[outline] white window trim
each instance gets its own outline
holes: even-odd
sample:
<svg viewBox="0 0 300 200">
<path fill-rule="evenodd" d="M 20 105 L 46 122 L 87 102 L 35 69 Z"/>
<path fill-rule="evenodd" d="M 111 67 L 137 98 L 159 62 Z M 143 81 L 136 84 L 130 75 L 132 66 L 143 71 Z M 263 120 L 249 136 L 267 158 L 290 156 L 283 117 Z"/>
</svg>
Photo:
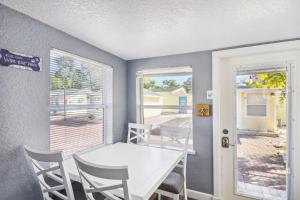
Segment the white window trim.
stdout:
<svg viewBox="0 0 300 200">
<path fill-rule="evenodd" d="M 104 84 L 104 88 L 106 88 L 104 91 L 104 102 L 105 106 L 104 115 L 104 144 L 112 144 L 113 142 L 113 69 L 111 66 L 110 68 L 106 70 L 109 70 L 109 73 L 105 77 Z M 111 93 L 109 96 L 108 91 L 112 92 Z"/>
<path fill-rule="evenodd" d="M 136 73 L 136 122 L 139 123 L 144 123 L 143 115 L 143 111 L 145 107 L 150 108 L 167 108 L 165 109 L 172 108 L 179 108 L 179 106 L 171 106 L 167 105 L 163 106 L 155 105 L 143 105 L 143 97 L 142 99 L 143 91 L 143 87 L 140 86 L 143 85 L 143 79 L 146 74 L 147 77 L 151 76 L 152 77 L 157 77 L 158 72 L 159 70 L 162 75 L 158 75 L 160 76 L 165 75 L 165 76 L 178 74 L 192 75 L 193 77 L 192 71 L 192 67 L 190 66 L 185 66 L 183 67 L 162 68 L 146 69 L 138 70 Z M 191 128 L 193 138 L 192 139 L 193 141 L 192 148 L 189 148 L 187 152 L 191 155 L 195 155 L 197 153 L 194 149 L 194 139 L 193 124 Z M 193 105 L 191 106 L 186 106 L 187 108 L 191 108 L 192 112 L 191 114 L 192 116 L 192 125 L 194 122 L 193 118 L 194 113 L 193 110 L 194 106 Z M 150 146 L 156 147 L 160 146 L 156 144 L 150 144 Z M 185 70 L 189 68 L 191 68 L 191 70 Z M 173 72 L 176 71 L 176 73 Z"/>
<path fill-rule="evenodd" d="M 113 66 L 90 59 L 65 51 L 54 48 L 52 48 L 49 52 L 54 51 L 55 53 L 59 53 L 65 56 L 69 56 L 77 60 L 92 64 L 93 65 L 98 66 L 103 68 L 109 72 L 107 76 L 105 76 L 105 80 L 103 81 L 105 90 L 104 97 L 104 101 L 102 105 L 104 109 L 104 125 L 103 144 L 100 144 L 93 147 L 90 149 L 98 148 L 104 145 L 111 144 L 113 143 Z M 90 148 L 85 150 L 79 151 L 80 152 L 84 151 L 89 151 Z M 112 91 L 110 95 L 107 94 L 108 91 Z M 50 98 L 49 101 L 48 105 L 50 105 Z M 72 155 L 70 155 L 66 157 L 70 157 Z"/>
</svg>

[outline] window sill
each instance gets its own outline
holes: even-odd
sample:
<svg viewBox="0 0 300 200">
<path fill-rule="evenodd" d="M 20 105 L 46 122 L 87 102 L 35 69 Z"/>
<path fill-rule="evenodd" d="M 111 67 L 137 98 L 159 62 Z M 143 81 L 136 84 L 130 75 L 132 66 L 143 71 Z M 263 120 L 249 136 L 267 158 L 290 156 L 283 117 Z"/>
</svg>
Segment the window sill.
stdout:
<svg viewBox="0 0 300 200">
<path fill-rule="evenodd" d="M 193 149 L 188 149 L 187 153 L 190 155 L 196 155 L 196 151 Z"/>
</svg>

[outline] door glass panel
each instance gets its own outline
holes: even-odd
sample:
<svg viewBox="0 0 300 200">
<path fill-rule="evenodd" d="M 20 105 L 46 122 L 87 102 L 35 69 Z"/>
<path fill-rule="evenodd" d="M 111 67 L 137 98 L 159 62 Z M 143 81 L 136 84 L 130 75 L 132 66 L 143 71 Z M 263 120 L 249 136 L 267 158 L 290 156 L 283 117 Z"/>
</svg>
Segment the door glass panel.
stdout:
<svg viewBox="0 0 300 200">
<path fill-rule="evenodd" d="M 235 177 L 236 183 L 235 191 L 239 195 L 262 199 L 287 199 L 287 176 L 286 174 L 288 153 L 287 149 L 287 106 L 286 83 L 286 71 L 271 71 L 265 72 L 259 72 L 255 71 L 241 72 L 237 73 L 236 78 L 236 142 Z"/>
</svg>

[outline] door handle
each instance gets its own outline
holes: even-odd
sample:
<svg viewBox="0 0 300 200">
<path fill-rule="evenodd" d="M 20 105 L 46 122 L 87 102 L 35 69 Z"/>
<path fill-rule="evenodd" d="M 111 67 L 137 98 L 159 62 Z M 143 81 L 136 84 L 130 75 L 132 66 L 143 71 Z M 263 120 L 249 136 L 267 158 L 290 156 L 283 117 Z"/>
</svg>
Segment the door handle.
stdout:
<svg viewBox="0 0 300 200">
<path fill-rule="evenodd" d="M 229 146 L 236 146 L 234 144 L 230 144 L 229 139 L 229 137 L 225 136 L 223 137 L 222 138 L 221 144 L 223 148 L 229 148 Z"/>
</svg>

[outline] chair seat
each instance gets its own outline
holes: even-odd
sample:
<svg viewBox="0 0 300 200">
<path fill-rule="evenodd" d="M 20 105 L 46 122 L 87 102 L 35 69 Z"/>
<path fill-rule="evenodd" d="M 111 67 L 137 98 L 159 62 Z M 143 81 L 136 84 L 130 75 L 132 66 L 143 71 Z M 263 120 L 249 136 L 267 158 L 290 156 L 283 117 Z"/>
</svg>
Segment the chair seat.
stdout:
<svg viewBox="0 0 300 200">
<path fill-rule="evenodd" d="M 106 199 L 105 196 L 104 196 L 100 193 L 94 193 L 92 194 L 95 200 L 102 200 Z"/>
<path fill-rule="evenodd" d="M 183 188 L 184 182 L 184 176 L 180 173 L 172 171 L 159 187 L 159 189 L 176 194 L 179 194 Z"/>
</svg>

